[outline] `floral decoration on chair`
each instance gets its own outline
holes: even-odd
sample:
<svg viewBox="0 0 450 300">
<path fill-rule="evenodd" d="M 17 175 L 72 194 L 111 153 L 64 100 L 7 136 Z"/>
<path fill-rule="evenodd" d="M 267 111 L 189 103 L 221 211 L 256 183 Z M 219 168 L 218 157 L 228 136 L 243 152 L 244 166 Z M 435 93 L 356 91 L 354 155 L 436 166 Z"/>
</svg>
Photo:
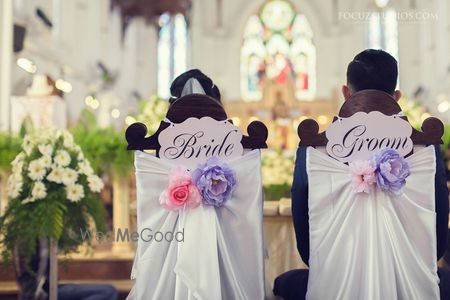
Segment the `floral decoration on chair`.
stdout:
<svg viewBox="0 0 450 300">
<path fill-rule="evenodd" d="M 349 169 L 351 174 L 353 190 L 356 193 L 370 193 L 375 186 L 376 185 L 383 191 L 389 194 L 397 195 L 401 194 L 402 190 L 406 183 L 406 179 L 410 174 L 410 169 L 406 160 L 396 151 L 390 148 L 385 148 L 376 154 L 369 160 L 359 160 L 349 163 Z"/>
<path fill-rule="evenodd" d="M 216 157 L 212 157 L 204 164 L 199 166 L 191 173 L 185 167 L 177 166 L 173 169 L 169 175 L 169 186 L 160 195 L 159 200 L 161 205 L 165 208 L 169 210 L 175 211 L 185 207 L 194 208 L 201 204 L 210 206 L 221 207 L 231 198 L 236 186 L 236 173 L 227 164 L 223 163 Z"/>
</svg>

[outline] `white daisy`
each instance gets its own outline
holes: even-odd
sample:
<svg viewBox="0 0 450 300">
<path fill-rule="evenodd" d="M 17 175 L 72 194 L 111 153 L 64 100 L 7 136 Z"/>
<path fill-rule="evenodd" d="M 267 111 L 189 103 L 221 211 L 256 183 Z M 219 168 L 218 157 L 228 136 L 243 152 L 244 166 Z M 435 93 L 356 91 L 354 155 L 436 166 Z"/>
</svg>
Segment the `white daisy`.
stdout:
<svg viewBox="0 0 450 300">
<path fill-rule="evenodd" d="M 70 164 L 71 160 L 70 156 L 68 152 L 64 150 L 58 150 L 54 158 L 56 164 L 60 166 L 64 167 Z"/>
<path fill-rule="evenodd" d="M 37 199 L 42 199 L 46 197 L 47 195 L 46 187 L 45 186 L 43 182 L 39 181 L 35 183 L 32 190 L 32 198 Z"/>
<path fill-rule="evenodd" d="M 33 144 L 31 136 L 27 135 L 24 138 L 22 145 L 22 147 L 27 155 L 30 155 L 33 149 L 34 145 L 34 142 Z"/>
<path fill-rule="evenodd" d="M 83 161 L 84 160 L 84 156 L 83 152 L 79 151 L 77 156 L 77 160 L 79 161 Z"/>
<path fill-rule="evenodd" d="M 22 160 L 18 161 L 14 162 L 14 161 L 11 163 L 12 167 L 12 172 L 15 174 L 21 174 L 23 169 L 24 162 L 25 161 Z"/>
<path fill-rule="evenodd" d="M 8 179 L 7 187 L 8 193 L 8 195 L 10 199 L 17 198 L 22 190 L 23 180 L 22 182 L 22 177 L 17 178 L 13 175 L 11 175 Z"/>
<path fill-rule="evenodd" d="M 52 163 L 52 159 L 50 155 L 45 155 L 40 158 L 45 167 L 46 168 L 50 168 Z"/>
<path fill-rule="evenodd" d="M 32 161 L 31 161 L 29 165 L 28 170 L 29 171 L 28 175 L 32 180 L 39 181 L 43 179 L 46 172 L 45 166 L 42 161 L 43 160 L 37 159 Z"/>
<path fill-rule="evenodd" d="M 25 198 L 22 202 L 22 204 L 24 204 L 31 203 L 36 201 L 37 200 L 31 197 L 29 197 Z"/>
<path fill-rule="evenodd" d="M 63 176 L 61 179 L 62 183 L 63 183 L 66 185 L 74 184 L 76 181 L 78 177 L 78 173 L 75 170 L 67 168 L 64 168 L 63 171 Z"/>
<path fill-rule="evenodd" d="M 96 193 L 101 191 L 104 185 L 103 182 L 100 177 L 99 177 L 95 175 L 92 175 L 87 177 L 89 187 L 92 192 L 96 192 Z"/>
<path fill-rule="evenodd" d="M 73 136 L 68 132 L 66 131 L 64 131 L 62 135 L 63 137 L 63 143 L 64 147 L 69 148 L 67 149 L 72 149 L 74 146 Z"/>
<path fill-rule="evenodd" d="M 20 163 L 24 163 L 23 162 L 25 158 L 25 154 L 22 152 L 18 154 L 11 163 L 12 166 L 13 164 L 13 166 Z"/>
<path fill-rule="evenodd" d="M 38 144 L 38 149 L 43 156 L 51 156 L 51 155 L 53 151 L 53 147 L 51 145 L 47 144 L 40 144 L 39 146 Z"/>
<path fill-rule="evenodd" d="M 85 160 L 80 162 L 79 161 L 78 168 L 79 168 L 79 172 L 86 175 L 90 175 L 93 174 L 93 170 L 90 164 L 87 160 Z"/>
<path fill-rule="evenodd" d="M 47 180 L 57 183 L 62 183 L 62 180 L 65 175 L 64 169 L 60 167 L 56 166 L 55 166 L 47 177 Z"/>
<path fill-rule="evenodd" d="M 66 191 L 67 197 L 70 201 L 74 202 L 78 202 L 79 201 L 84 197 L 84 193 L 83 186 L 79 184 L 71 184 L 66 187 Z"/>
<path fill-rule="evenodd" d="M 73 151 L 77 153 L 81 152 L 81 147 L 78 145 L 74 144 L 72 148 Z"/>
</svg>

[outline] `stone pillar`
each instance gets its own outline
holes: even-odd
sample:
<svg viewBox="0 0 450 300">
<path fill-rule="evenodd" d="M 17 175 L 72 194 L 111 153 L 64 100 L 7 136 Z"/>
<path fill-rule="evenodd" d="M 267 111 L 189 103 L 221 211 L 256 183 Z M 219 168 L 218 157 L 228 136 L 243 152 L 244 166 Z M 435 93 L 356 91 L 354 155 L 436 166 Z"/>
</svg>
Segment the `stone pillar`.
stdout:
<svg viewBox="0 0 450 300">
<path fill-rule="evenodd" d="M 2 0 L 0 3 L 0 66 L 0 131 L 8 131 L 10 126 L 10 106 L 11 84 L 11 66 L 13 55 L 13 0 Z"/>
<path fill-rule="evenodd" d="M 128 176 L 122 174 L 117 175 L 113 176 L 113 226 L 116 236 L 119 229 L 123 232 L 128 229 L 129 234 L 131 234 L 130 222 L 129 203 L 129 196 L 130 192 Z M 116 254 L 123 254 L 131 252 L 131 245 L 133 244 L 127 242 L 115 241 L 113 245 L 112 251 Z"/>
<path fill-rule="evenodd" d="M 136 70 L 137 74 L 136 81 L 136 87 L 141 94 L 145 99 L 149 99 L 152 94 L 156 94 L 157 90 L 157 53 L 158 31 L 156 24 L 148 24 L 143 20 L 138 23 L 138 38 L 136 42 L 138 43 L 137 48 L 137 57 L 136 55 L 137 63 Z"/>
</svg>

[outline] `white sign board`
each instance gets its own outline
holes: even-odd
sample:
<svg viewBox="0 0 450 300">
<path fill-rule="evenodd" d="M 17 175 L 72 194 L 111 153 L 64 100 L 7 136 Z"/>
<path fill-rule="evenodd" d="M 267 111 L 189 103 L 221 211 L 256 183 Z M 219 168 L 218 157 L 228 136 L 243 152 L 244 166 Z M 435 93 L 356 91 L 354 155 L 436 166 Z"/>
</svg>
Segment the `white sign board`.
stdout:
<svg viewBox="0 0 450 300">
<path fill-rule="evenodd" d="M 243 155 L 243 147 L 241 143 L 242 137 L 242 133 L 239 128 L 235 126 L 227 120 L 223 121 L 217 121 L 210 117 L 204 117 L 200 119 L 196 118 L 187 118 L 184 122 L 177 124 L 172 124 L 160 133 L 158 139 L 161 146 L 159 153 L 161 159 L 172 161 L 190 168 L 194 168 L 199 164 L 205 163 L 210 157 L 215 156 L 224 161 Z"/>
<path fill-rule="evenodd" d="M 397 116 L 389 116 L 377 111 L 373 111 L 369 113 L 358 112 L 348 118 L 341 118 L 331 124 L 326 131 L 326 135 L 328 142 L 326 148 L 327 153 L 332 157 L 340 161 L 345 163 L 357 160 L 364 160 L 368 159 L 375 153 L 384 148 L 391 148 L 397 151 L 400 155 L 404 156 L 411 152 L 413 148 L 413 143 L 410 137 L 412 133 L 412 127 L 407 121 Z"/>
</svg>

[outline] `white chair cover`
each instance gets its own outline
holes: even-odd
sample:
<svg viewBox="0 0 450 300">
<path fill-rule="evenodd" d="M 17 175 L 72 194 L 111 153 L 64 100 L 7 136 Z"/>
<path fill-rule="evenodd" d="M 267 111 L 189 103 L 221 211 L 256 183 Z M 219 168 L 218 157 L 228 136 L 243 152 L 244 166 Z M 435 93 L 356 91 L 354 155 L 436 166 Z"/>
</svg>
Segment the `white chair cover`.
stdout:
<svg viewBox="0 0 450 300">
<path fill-rule="evenodd" d="M 390 196 L 378 189 L 370 194 L 356 194 L 352 191 L 350 174 L 347 166 L 310 147 L 307 151 L 307 168 L 309 184 L 310 266 L 307 299 L 363 299 L 367 300 L 404 299 L 412 300 L 439 299 L 439 293 L 436 256 L 436 230 L 434 189 L 435 157 L 433 146 L 429 146 L 415 153 L 406 159 L 410 167 L 411 175 L 407 178 L 403 193 L 399 196 Z"/>
<path fill-rule="evenodd" d="M 127 299 L 151 300 L 188 299 L 225 299 L 243 299 L 256 300 L 264 298 L 264 268 L 262 219 L 263 213 L 260 150 L 253 150 L 242 156 L 226 163 L 236 172 L 237 186 L 231 199 L 221 208 L 202 206 L 177 212 L 169 211 L 160 206 L 158 199 L 160 194 L 168 186 L 168 175 L 173 166 L 170 162 L 161 160 L 147 153 L 138 151 L 135 155 L 135 161 L 137 188 L 137 222 L 138 232 L 149 227 L 154 235 L 157 230 L 163 232 L 184 230 L 184 241 L 145 242 L 139 239 L 132 275 L 135 279 L 135 286 Z M 144 233 L 144 239 L 149 234 L 148 230 Z"/>
</svg>

